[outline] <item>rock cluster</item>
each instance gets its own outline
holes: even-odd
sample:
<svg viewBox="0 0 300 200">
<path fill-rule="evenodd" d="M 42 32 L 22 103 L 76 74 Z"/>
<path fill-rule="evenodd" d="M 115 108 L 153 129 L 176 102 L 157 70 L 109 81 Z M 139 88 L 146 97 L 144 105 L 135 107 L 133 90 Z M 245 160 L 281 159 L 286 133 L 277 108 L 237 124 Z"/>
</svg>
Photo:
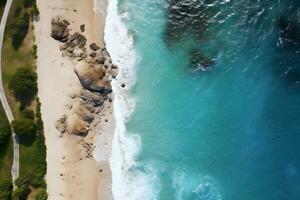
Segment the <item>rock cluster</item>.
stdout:
<svg viewBox="0 0 300 200">
<path fill-rule="evenodd" d="M 70 25 L 68 21 L 61 18 L 61 17 L 57 17 L 52 20 L 52 26 L 51 35 L 54 39 L 62 42 L 66 42 L 68 37 L 69 37 L 69 31 L 68 26 Z"/>
<path fill-rule="evenodd" d="M 52 29 L 51 36 L 56 40 L 62 42 L 60 49 L 62 52 L 62 56 L 67 57 L 74 61 L 74 70 L 83 88 L 82 89 L 79 94 L 72 95 L 73 103 L 69 108 L 69 114 L 62 116 L 56 123 L 56 128 L 62 133 L 68 133 L 78 135 L 84 135 L 88 133 L 90 129 L 90 125 L 94 120 L 95 114 L 99 113 L 104 102 L 107 101 L 111 102 L 113 100 L 109 96 L 112 91 L 111 84 L 111 80 L 117 76 L 118 72 L 118 67 L 112 64 L 112 60 L 106 48 L 101 48 L 95 43 L 90 44 L 87 49 L 87 38 L 81 33 L 77 32 L 70 34 L 69 22 L 61 17 L 57 17 L 52 20 Z M 81 32 L 84 32 L 85 26 L 81 24 L 80 28 Z"/>
</svg>

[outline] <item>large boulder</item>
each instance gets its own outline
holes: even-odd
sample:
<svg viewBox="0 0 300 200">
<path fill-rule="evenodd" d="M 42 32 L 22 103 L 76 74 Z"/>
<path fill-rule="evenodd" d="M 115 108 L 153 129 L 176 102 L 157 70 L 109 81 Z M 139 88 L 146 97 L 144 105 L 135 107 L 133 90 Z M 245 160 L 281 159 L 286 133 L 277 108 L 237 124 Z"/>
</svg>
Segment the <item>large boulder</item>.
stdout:
<svg viewBox="0 0 300 200">
<path fill-rule="evenodd" d="M 88 125 L 80 116 L 74 113 L 74 114 L 69 115 L 66 122 L 67 126 L 66 131 L 70 134 L 80 135 L 87 134 L 89 130 Z"/>
<path fill-rule="evenodd" d="M 75 101 L 75 103 L 73 105 L 71 112 L 78 115 L 80 118 L 81 119 L 86 122 L 90 124 L 94 119 L 94 115 L 87 109 L 86 108 L 84 104 L 81 100 L 77 100 L 79 101 Z"/>
<path fill-rule="evenodd" d="M 109 80 L 105 80 L 105 70 L 99 65 L 95 65 L 85 62 L 87 61 L 82 60 L 75 65 L 75 71 L 80 81 L 82 86 L 86 89 L 97 92 L 102 93 L 109 93 L 112 91 L 111 86 Z"/>
<path fill-rule="evenodd" d="M 103 104 L 105 102 L 105 98 L 99 93 L 92 92 L 88 90 L 84 89 L 82 89 L 81 92 L 80 96 L 84 101 L 88 102 L 92 102 L 95 106 L 99 106 Z"/>
<path fill-rule="evenodd" d="M 69 22 L 65 20 L 60 17 L 57 17 L 53 19 L 51 25 L 52 23 L 51 33 L 51 37 L 52 37 L 56 40 L 63 42 L 67 42 L 68 40 L 69 35 L 69 31 L 68 26 L 69 26 Z"/>
</svg>

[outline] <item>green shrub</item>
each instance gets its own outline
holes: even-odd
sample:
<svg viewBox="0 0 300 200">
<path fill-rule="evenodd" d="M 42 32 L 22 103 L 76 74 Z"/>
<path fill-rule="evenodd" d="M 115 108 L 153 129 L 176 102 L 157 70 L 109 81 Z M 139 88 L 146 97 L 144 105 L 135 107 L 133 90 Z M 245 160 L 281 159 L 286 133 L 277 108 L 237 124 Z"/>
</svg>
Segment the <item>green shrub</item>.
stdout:
<svg viewBox="0 0 300 200">
<path fill-rule="evenodd" d="M 44 138 L 41 134 L 40 136 L 38 136 L 34 144 L 35 145 L 36 153 L 35 151 L 36 158 L 35 156 L 35 161 L 37 165 L 37 169 L 35 169 L 35 173 L 32 176 L 30 180 L 30 184 L 35 187 L 45 187 L 45 183 L 44 178 L 45 175 L 47 170 L 46 155 L 46 147 L 45 143 Z"/>
<path fill-rule="evenodd" d="M 36 116 L 37 118 L 41 118 L 41 104 L 39 98 L 40 97 L 37 97 L 35 98 L 36 102 Z"/>
<path fill-rule="evenodd" d="M 0 7 L 4 7 L 6 3 L 6 0 L 0 0 Z"/>
<path fill-rule="evenodd" d="M 35 5 L 36 5 L 36 0 L 22 0 L 24 1 L 24 5 L 26 8 L 31 7 Z"/>
<path fill-rule="evenodd" d="M 24 118 L 28 118 L 29 119 L 34 120 L 35 116 L 34 112 L 32 110 L 26 109 L 22 111 L 22 115 Z"/>
<path fill-rule="evenodd" d="M 48 195 L 45 189 L 40 189 L 36 195 L 35 198 L 35 200 L 47 200 L 48 196 Z"/>
<path fill-rule="evenodd" d="M 37 58 L 37 45 L 33 45 L 32 48 L 32 54 L 35 59 Z"/>
<path fill-rule="evenodd" d="M 35 136 L 37 130 L 36 125 L 33 120 L 26 118 L 21 118 L 14 120 L 12 123 L 13 131 L 14 129 L 15 133 L 25 138 L 31 138 Z"/>
<path fill-rule="evenodd" d="M 40 190 L 39 191 L 36 195 L 35 200 L 47 200 L 48 196 L 47 192 L 45 191 L 47 190 L 42 189 Z"/>
<path fill-rule="evenodd" d="M 0 180 L 0 200 L 11 200 L 11 196 L 13 187 L 11 180 Z"/>
<path fill-rule="evenodd" d="M 12 200 L 27 200 L 27 196 L 28 196 L 30 192 L 29 185 L 29 178 L 25 176 L 18 176 L 20 177 L 16 180 L 15 181 L 15 185 L 18 187 L 12 193 Z"/>
<path fill-rule="evenodd" d="M 22 11 L 22 7 L 18 6 L 15 10 L 14 13 L 14 17 L 19 17 Z"/>
<path fill-rule="evenodd" d="M 32 7 L 31 11 L 31 15 L 34 17 L 39 15 L 39 11 L 37 5 L 36 4 Z"/>
<path fill-rule="evenodd" d="M 28 32 L 29 24 L 29 17 L 28 13 L 26 13 L 21 17 L 17 20 L 17 21 L 12 27 L 11 38 L 12 36 L 12 45 L 15 50 L 17 50 L 21 47 L 24 40 Z"/>
<path fill-rule="evenodd" d="M 18 187 L 22 187 L 24 185 L 28 185 L 29 183 L 29 179 L 30 181 L 29 177 L 22 175 L 18 177 L 15 181 L 15 185 Z"/>
<path fill-rule="evenodd" d="M 29 196 L 30 191 L 29 187 L 26 185 L 22 185 L 22 186 L 17 188 L 17 189 L 12 192 L 12 200 L 27 200 L 28 194 Z"/>
<path fill-rule="evenodd" d="M 35 72 L 25 68 L 21 68 L 17 70 L 17 71 L 13 76 L 9 84 L 10 87 L 13 91 L 15 97 L 23 103 L 28 103 L 28 101 L 30 102 L 34 97 L 36 94 L 38 90 L 37 85 L 37 75 Z"/>
</svg>

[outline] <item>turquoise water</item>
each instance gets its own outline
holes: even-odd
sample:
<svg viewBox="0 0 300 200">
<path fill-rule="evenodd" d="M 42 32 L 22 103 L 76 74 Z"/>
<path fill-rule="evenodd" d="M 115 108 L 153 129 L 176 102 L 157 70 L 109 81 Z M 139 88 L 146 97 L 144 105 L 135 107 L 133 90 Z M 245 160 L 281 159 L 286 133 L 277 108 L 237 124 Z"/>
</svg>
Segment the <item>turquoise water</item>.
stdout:
<svg viewBox="0 0 300 200">
<path fill-rule="evenodd" d="M 132 95 L 136 102 L 135 110 L 126 126 L 129 135 L 138 135 L 141 139 L 141 148 L 136 160 L 138 164 L 129 170 L 133 173 L 149 173 L 149 166 L 153 168 L 157 177 L 150 184 L 156 199 L 167 200 L 179 199 L 190 200 L 300 200 L 300 194 L 300 68 L 300 33 L 300 3 L 296 0 L 272 0 L 208 1 L 186 0 L 179 1 L 155 0 L 119 0 L 119 13 L 128 12 L 129 19 L 125 22 L 134 39 L 134 47 L 138 58 L 135 65 L 137 72 L 136 83 L 132 90 Z M 195 67 L 191 60 L 191 52 L 196 50 L 214 62 L 204 71 Z M 169 13 L 175 13 L 175 17 L 171 18 Z"/>
</svg>

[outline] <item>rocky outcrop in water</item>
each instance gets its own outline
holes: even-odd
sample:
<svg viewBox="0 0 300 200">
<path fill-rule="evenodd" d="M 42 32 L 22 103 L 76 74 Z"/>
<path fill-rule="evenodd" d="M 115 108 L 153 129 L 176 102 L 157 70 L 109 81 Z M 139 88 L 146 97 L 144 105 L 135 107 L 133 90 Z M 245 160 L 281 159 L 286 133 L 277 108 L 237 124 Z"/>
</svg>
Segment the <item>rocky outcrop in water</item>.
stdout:
<svg viewBox="0 0 300 200">
<path fill-rule="evenodd" d="M 164 40 L 168 47 L 171 48 L 176 47 L 177 43 L 178 44 L 187 38 L 195 40 L 196 43 L 200 43 L 205 40 L 209 37 L 209 30 L 210 16 L 214 16 L 208 4 L 200 0 L 191 1 L 189 0 L 167 0 L 168 4 L 167 11 L 167 21 L 164 33 Z M 215 62 L 216 61 L 205 52 L 203 52 L 198 49 L 193 49 L 196 47 L 191 47 L 191 50 L 188 50 L 190 62 L 190 65 L 194 71 L 200 70 L 203 71 L 210 69 Z"/>
<path fill-rule="evenodd" d="M 97 113 L 101 110 L 101 107 L 108 99 L 110 103 L 113 99 L 108 96 L 112 92 L 111 83 L 112 79 L 116 78 L 118 71 L 118 67 L 112 64 L 112 60 L 106 48 L 101 48 L 95 43 L 91 43 L 87 49 L 87 40 L 83 33 L 85 29 L 84 25 L 79 26 L 82 33 L 76 32 L 72 34 L 69 28 L 69 22 L 61 17 L 57 17 L 52 20 L 52 27 L 51 36 L 56 40 L 62 42 L 60 48 L 63 57 L 67 57 L 73 61 L 74 65 L 74 70 L 82 86 L 82 90 L 77 94 L 72 94 L 73 104 L 69 106 L 69 112 L 58 120 L 55 125 L 58 130 L 62 133 L 66 132 L 71 134 L 80 135 L 84 135 L 88 133 L 90 129 L 90 125 L 94 120 Z"/>
<path fill-rule="evenodd" d="M 210 68 L 214 63 L 214 59 L 213 59 L 209 57 L 204 55 L 201 51 L 197 50 L 193 50 L 190 54 L 190 62 L 194 70 L 200 70 L 204 71 Z"/>
</svg>

